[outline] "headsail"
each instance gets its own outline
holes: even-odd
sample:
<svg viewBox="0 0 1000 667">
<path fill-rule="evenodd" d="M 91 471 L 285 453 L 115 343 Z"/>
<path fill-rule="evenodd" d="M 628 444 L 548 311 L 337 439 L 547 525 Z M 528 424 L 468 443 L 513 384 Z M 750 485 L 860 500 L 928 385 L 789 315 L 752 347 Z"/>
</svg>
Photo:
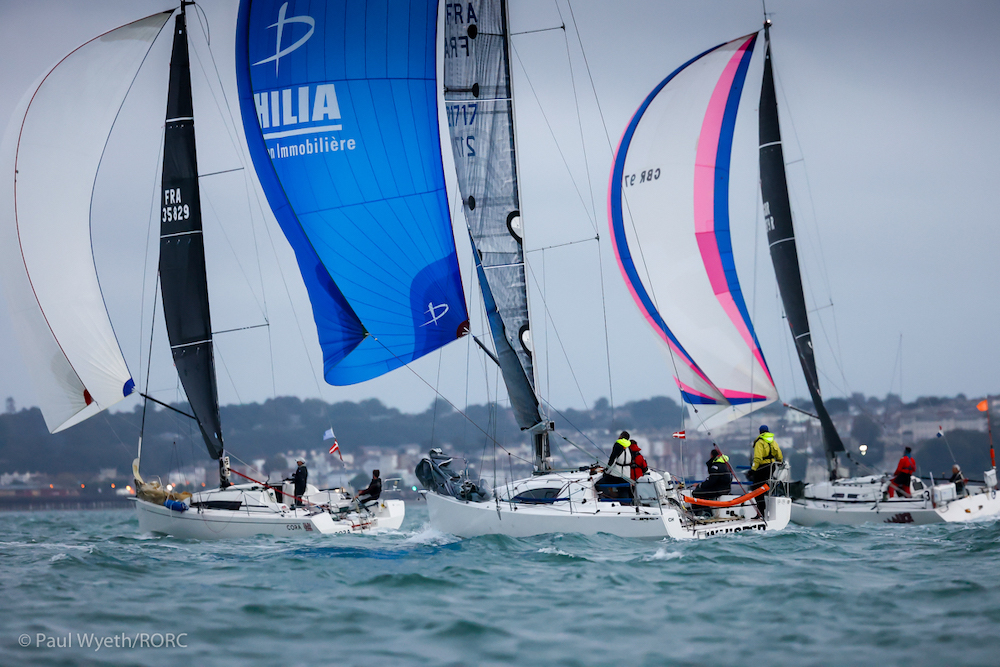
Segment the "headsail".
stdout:
<svg viewBox="0 0 1000 667">
<path fill-rule="evenodd" d="M 542 420 L 536 395 L 527 299 L 527 291 L 516 162 L 513 107 L 509 63 L 506 3 L 500 0 L 447 4 L 445 12 L 444 93 L 454 160 L 485 302 L 488 306 L 491 331 L 515 416 L 522 430 L 537 426 Z"/>
<path fill-rule="evenodd" d="M 9 200 L 3 207 L 3 238 L 0 242 L 0 263 L 11 312 L 47 427 L 54 433 L 85 419 L 132 394 L 134 386 L 111 325 L 95 269 L 90 230 L 93 188 L 106 143 L 122 103 L 140 65 L 170 15 L 163 12 L 119 28 L 86 43 L 67 56 L 46 75 L 25 108 L 22 122 L 12 127 L 5 144 L 3 165 L 9 174 L 2 195 Z"/>
<path fill-rule="evenodd" d="M 729 167 L 736 116 L 756 36 L 752 34 L 708 50 L 679 67 L 650 93 L 628 124 L 617 151 L 609 189 L 609 221 L 620 269 L 638 307 L 671 354 L 676 381 L 698 427 L 707 428 L 743 415 L 776 399 L 777 393 L 754 330 L 736 272 L 729 229 Z"/>
<path fill-rule="evenodd" d="M 761 191 L 770 252 L 784 309 L 814 407 L 821 422 L 828 462 L 834 476 L 836 453 L 845 449 L 822 399 L 802 284 L 787 186 L 771 60 L 769 29 L 765 27 L 765 53 L 764 70 L 759 109 L 759 151 Z"/>
<path fill-rule="evenodd" d="M 455 340 L 467 331 L 468 319 L 447 202 L 437 118 L 435 41 L 437 3 L 433 0 L 406 2 L 333 0 L 325 4 L 294 0 L 241 0 L 238 28 L 237 75 L 244 128 L 254 166 L 273 212 L 293 248 L 311 300 L 324 356 L 324 376 L 329 383 L 342 386 L 374 378 Z"/>
<path fill-rule="evenodd" d="M 170 68 L 163 155 L 159 272 L 165 321 L 175 367 L 200 428 L 206 446 L 213 459 L 220 459 L 223 449 L 204 250 L 189 59 L 185 11 L 183 7 L 176 17 Z"/>
</svg>

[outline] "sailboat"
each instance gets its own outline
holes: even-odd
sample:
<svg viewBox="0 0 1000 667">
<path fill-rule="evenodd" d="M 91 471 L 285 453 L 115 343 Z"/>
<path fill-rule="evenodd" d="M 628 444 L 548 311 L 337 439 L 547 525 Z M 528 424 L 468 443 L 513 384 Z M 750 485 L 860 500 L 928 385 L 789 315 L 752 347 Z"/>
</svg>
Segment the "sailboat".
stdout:
<svg viewBox="0 0 1000 667">
<path fill-rule="evenodd" d="M 521 222 L 515 127 L 509 63 L 509 27 L 505 1 L 476 3 L 476 14 L 457 15 L 446 24 L 445 45 L 463 45 L 446 52 L 444 91 L 455 162 L 476 267 L 495 352 L 517 423 L 533 439 L 534 475 L 490 489 L 482 480 L 468 479 L 443 452 L 434 452 L 420 463 L 417 473 L 425 485 L 430 524 L 438 530 L 465 537 L 489 534 L 524 536 L 556 532 L 684 539 L 747 531 L 781 530 L 789 523 L 790 499 L 768 494 L 762 513 L 750 493 L 702 503 L 687 496 L 682 483 L 666 472 L 650 471 L 635 482 L 632 499 L 617 499 L 602 486 L 600 464 L 570 470 L 553 468 L 548 439 L 554 427 L 541 410 L 533 358 L 523 248 L 525 229 Z M 733 321 L 724 310 L 722 324 L 734 330 L 730 336 L 703 341 L 708 347 L 721 347 L 738 361 L 722 362 L 712 370 L 726 369 L 725 391 L 718 389 L 677 343 L 629 269 L 630 241 L 623 230 L 622 209 L 630 207 L 633 218 L 656 211 L 665 192 L 686 201 L 677 206 L 691 208 L 691 178 L 712 181 L 714 175 L 701 172 L 702 156 L 682 148 L 699 136 L 713 135 L 720 161 L 729 147 L 719 140 L 725 129 L 719 122 L 702 131 L 715 117 L 719 103 L 732 99 L 735 113 L 744 79 L 732 76 L 735 68 L 744 78 L 755 35 L 711 49 L 676 70 L 651 92 L 633 117 L 617 150 L 609 195 L 609 217 L 625 279 L 650 322 L 688 363 L 682 387 L 686 399 L 705 405 L 714 400 L 720 420 L 732 418 L 777 398 L 748 320 Z M 705 311 L 678 301 L 671 308 L 700 315 Z M 644 221 L 654 227 L 663 224 L 662 216 L 653 215 Z M 743 356 L 744 342 L 751 342 L 756 353 Z M 653 200 L 631 195 L 648 189 Z M 687 215 L 689 245 L 695 242 Z"/>
<path fill-rule="evenodd" d="M 438 133 L 435 88 L 436 3 L 431 0 L 399 6 L 342 2 L 317 7 L 304 3 L 246 0 L 239 7 L 236 52 L 240 113 L 247 150 L 268 203 L 293 250 L 310 299 L 322 349 L 325 380 L 338 386 L 359 383 L 398 368 L 466 334 L 468 319 L 448 207 Z M 101 290 L 91 246 L 91 192 L 108 139 L 134 77 L 174 15 L 164 135 L 160 209 L 159 279 L 165 324 L 175 366 L 209 456 L 219 463 L 219 488 L 181 495 L 141 477 L 138 457 L 132 466 L 137 488 L 135 503 L 141 531 L 201 539 L 235 538 L 258 534 L 336 533 L 399 528 L 405 512 L 401 501 L 381 499 L 361 506 L 339 491 L 307 486 L 303 495 L 256 480 L 234 484 L 220 416 L 202 227 L 186 9 L 193 3 L 183 2 L 178 11 L 162 13 L 122 26 L 81 46 L 52 69 L 23 106 L 12 140 L 5 142 L 6 200 L 3 280 L 26 359 L 33 370 L 46 426 L 53 432 L 68 428 L 139 392 L 125 362 Z"/>
<path fill-rule="evenodd" d="M 857 477 L 841 477 L 839 454 L 847 451 L 823 402 L 802 285 L 785 173 L 785 166 L 773 75 L 768 22 L 764 31 L 767 42 L 759 110 L 759 154 L 762 197 L 770 252 L 786 316 L 815 412 L 812 416 L 820 422 L 829 478 L 827 482 L 807 484 L 792 502 L 791 521 L 803 525 L 815 525 L 819 523 L 854 524 L 873 522 L 922 524 L 973 520 L 1000 514 L 1000 501 L 996 497 L 996 466 L 984 472 L 983 482 L 966 484 L 961 494 L 950 481 L 927 485 L 915 476 L 904 496 L 889 493 L 890 475 L 868 475 Z"/>
</svg>

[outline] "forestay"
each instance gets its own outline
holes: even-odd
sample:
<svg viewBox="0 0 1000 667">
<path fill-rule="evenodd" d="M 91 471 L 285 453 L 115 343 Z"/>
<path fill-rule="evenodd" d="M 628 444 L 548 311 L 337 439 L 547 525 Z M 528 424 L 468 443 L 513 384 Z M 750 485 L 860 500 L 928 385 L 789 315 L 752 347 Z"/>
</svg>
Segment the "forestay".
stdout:
<svg viewBox="0 0 1000 667">
<path fill-rule="evenodd" d="M 756 35 L 750 35 L 708 50 L 677 69 L 653 90 L 634 115 L 623 136 L 616 155 L 609 191 L 609 220 L 619 266 L 637 306 L 671 354 L 676 381 L 698 427 L 707 428 L 745 414 L 776 399 L 777 393 L 756 336 L 736 272 L 729 229 L 729 166 L 736 118 Z"/>
<path fill-rule="evenodd" d="M 12 318 L 48 429 L 55 432 L 79 422 L 120 401 L 135 389 L 111 325 L 96 274 L 91 239 L 91 204 L 94 185 L 107 140 L 124 99 L 141 64 L 170 14 L 161 13 L 110 31 L 71 52 L 45 76 L 5 140 L 4 163 L 7 174 L 0 262 Z"/>
<path fill-rule="evenodd" d="M 324 358 L 324 375 L 330 384 L 345 385 L 373 378 L 441 347 L 466 333 L 468 319 L 447 202 L 438 127 L 435 48 L 437 3 L 432 0 L 401 2 L 243 0 L 240 6 L 237 47 L 237 73 L 243 122 L 254 167 L 272 210 L 294 250 L 312 305 Z"/>
</svg>

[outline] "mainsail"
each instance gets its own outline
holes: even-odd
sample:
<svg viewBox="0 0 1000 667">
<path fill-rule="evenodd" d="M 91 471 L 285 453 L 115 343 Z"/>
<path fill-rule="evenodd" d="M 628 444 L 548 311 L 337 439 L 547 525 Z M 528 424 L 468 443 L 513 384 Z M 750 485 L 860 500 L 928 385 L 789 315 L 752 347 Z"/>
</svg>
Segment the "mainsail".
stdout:
<svg viewBox="0 0 1000 667">
<path fill-rule="evenodd" d="M 676 382 L 698 428 L 708 428 L 746 414 L 777 399 L 777 393 L 754 330 L 736 271 L 729 228 L 729 168 L 736 117 L 756 36 L 750 35 L 715 47 L 690 60 L 668 76 L 649 94 L 629 123 L 617 151 L 609 187 L 609 221 L 619 267 L 639 309 L 671 355 Z"/>
<path fill-rule="evenodd" d="M 425 0 L 410 2 L 332 0 L 326 4 L 292 0 L 242 0 L 238 16 L 237 76 L 244 129 L 255 169 L 271 208 L 294 251 L 311 300 L 324 358 L 324 378 L 333 385 L 351 384 L 374 378 L 443 346 L 467 333 L 468 319 L 446 193 L 438 125 L 435 46 L 437 1 Z"/>
<path fill-rule="evenodd" d="M 452 149 L 468 227 L 495 348 L 515 416 L 521 429 L 534 429 L 537 465 L 543 466 L 548 454 L 537 395 L 533 362 L 516 161 L 514 118 L 509 60 L 509 34 L 504 0 L 447 4 L 445 9 L 444 70 L 444 94 Z"/>
<path fill-rule="evenodd" d="M 185 10 L 183 5 L 176 18 L 170 68 L 163 152 L 159 273 L 165 322 L 175 366 L 211 457 L 218 460 L 223 453 L 223 445 L 214 358 L 203 236 Z"/>
<path fill-rule="evenodd" d="M 5 144 L 3 165 L 9 175 L 5 183 L 0 263 L 12 318 L 48 429 L 53 432 L 69 427 L 120 401 L 135 389 L 111 325 L 96 274 L 91 239 L 91 205 L 94 185 L 107 138 L 140 65 L 169 17 L 169 13 L 161 13 L 118 28 L 94 39 L 69 54 L 46 75 L 27 103 L 20 123 L 12 125 Z"/>
<path fill-rule="evenodd" d="M 769 29 L 766 24 L 764 70 L 759 109 L 759 153 L 761 190 L 770 252 L 784 309 L 814 407 L 821 423 L 831 479 L 836 475 L 836 453 L 845 449 L 822 399 L 802 284 L 787 186 L 772 68 Z"/>
</svg>

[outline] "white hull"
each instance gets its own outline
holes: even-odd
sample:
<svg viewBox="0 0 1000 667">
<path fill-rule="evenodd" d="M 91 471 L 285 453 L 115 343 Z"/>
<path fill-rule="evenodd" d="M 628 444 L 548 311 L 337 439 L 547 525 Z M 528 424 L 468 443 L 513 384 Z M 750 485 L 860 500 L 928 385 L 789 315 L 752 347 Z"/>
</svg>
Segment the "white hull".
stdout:
<svg viewBox="0 0 1000 667">
<path fill-rule="evenodd" d="M 885 478 L 868 477 L 841 480 L 831 483 L 807 485 L 805 498 L 792 501 L 791 520 L 798 525 L 813 526 L 823 523 L 846 525 L 856 525 L 869 522 L 926 525 L 933 523 L 974 521 L 1000 516 L 1000 499 L 996 489 L 982 486 L 970 486 L 970 495 L 957 495 L 954 484 L 942 484 L 926 489 L 920 481 L 915 481 L 912 491 L 913 498 L 885 498 Z"/>
<path fill-rule="evenodd" d="M 218 509 L 194 506 L 182 512 L 157 504 L 136 498 L 135 503 L 140 532 L 167 535 L 181 538 L 202 540 L 233 539 L 261 535 L 285 536 L 299 534 L 324 534 L 355 533 L 399 529 L 404 518 L 405 508 L 402 500 L 380 500 L 377 505 L 364 512 L 352 511 L 341 514 L 316 507 L 296 508 L 274 502 L 258 486 L 242 485 L 223 490 L 215 490 L 196 494 L 190 499 L 194 503 L 240 501 L 241 509 Z"/>
<path fill-rule="evenodd" d="M 717 513 L 726 515 L 706 520 L 692 520 L 687 512 L 681 512 L 664 494 L 659 497 L 640 494 L 643 502 L 638 507 L 616 502 L 600 502 L 593 490 L 593 482 L 583 473 L 553 473 L 523 480 L 498 490 L 502 497 L 512 498 L 529 486 L 544 487 L 547 478 L 558 477 L 556 484 L 566 484 L 568 500 L 543 504 L 530 504 L 495 500 L 472 502 L 430 492 L 426 494 L 430 524 L 434 529 L 461 537 L 472 537 L 493 534 L 522 537 L 554 533 L 574 533 L 588 535 L 603 533 L 624 537 L 661 539 L 667 537 L 675 539 L 696 539 L 737 532 L 781 530 L 787 526 L 790 516 L 790 498 L 767 497 L 766 521 L 758 518 L 754 502 Z M 574 487 L 579 484 L 579 494 Z"/>
</svg>

